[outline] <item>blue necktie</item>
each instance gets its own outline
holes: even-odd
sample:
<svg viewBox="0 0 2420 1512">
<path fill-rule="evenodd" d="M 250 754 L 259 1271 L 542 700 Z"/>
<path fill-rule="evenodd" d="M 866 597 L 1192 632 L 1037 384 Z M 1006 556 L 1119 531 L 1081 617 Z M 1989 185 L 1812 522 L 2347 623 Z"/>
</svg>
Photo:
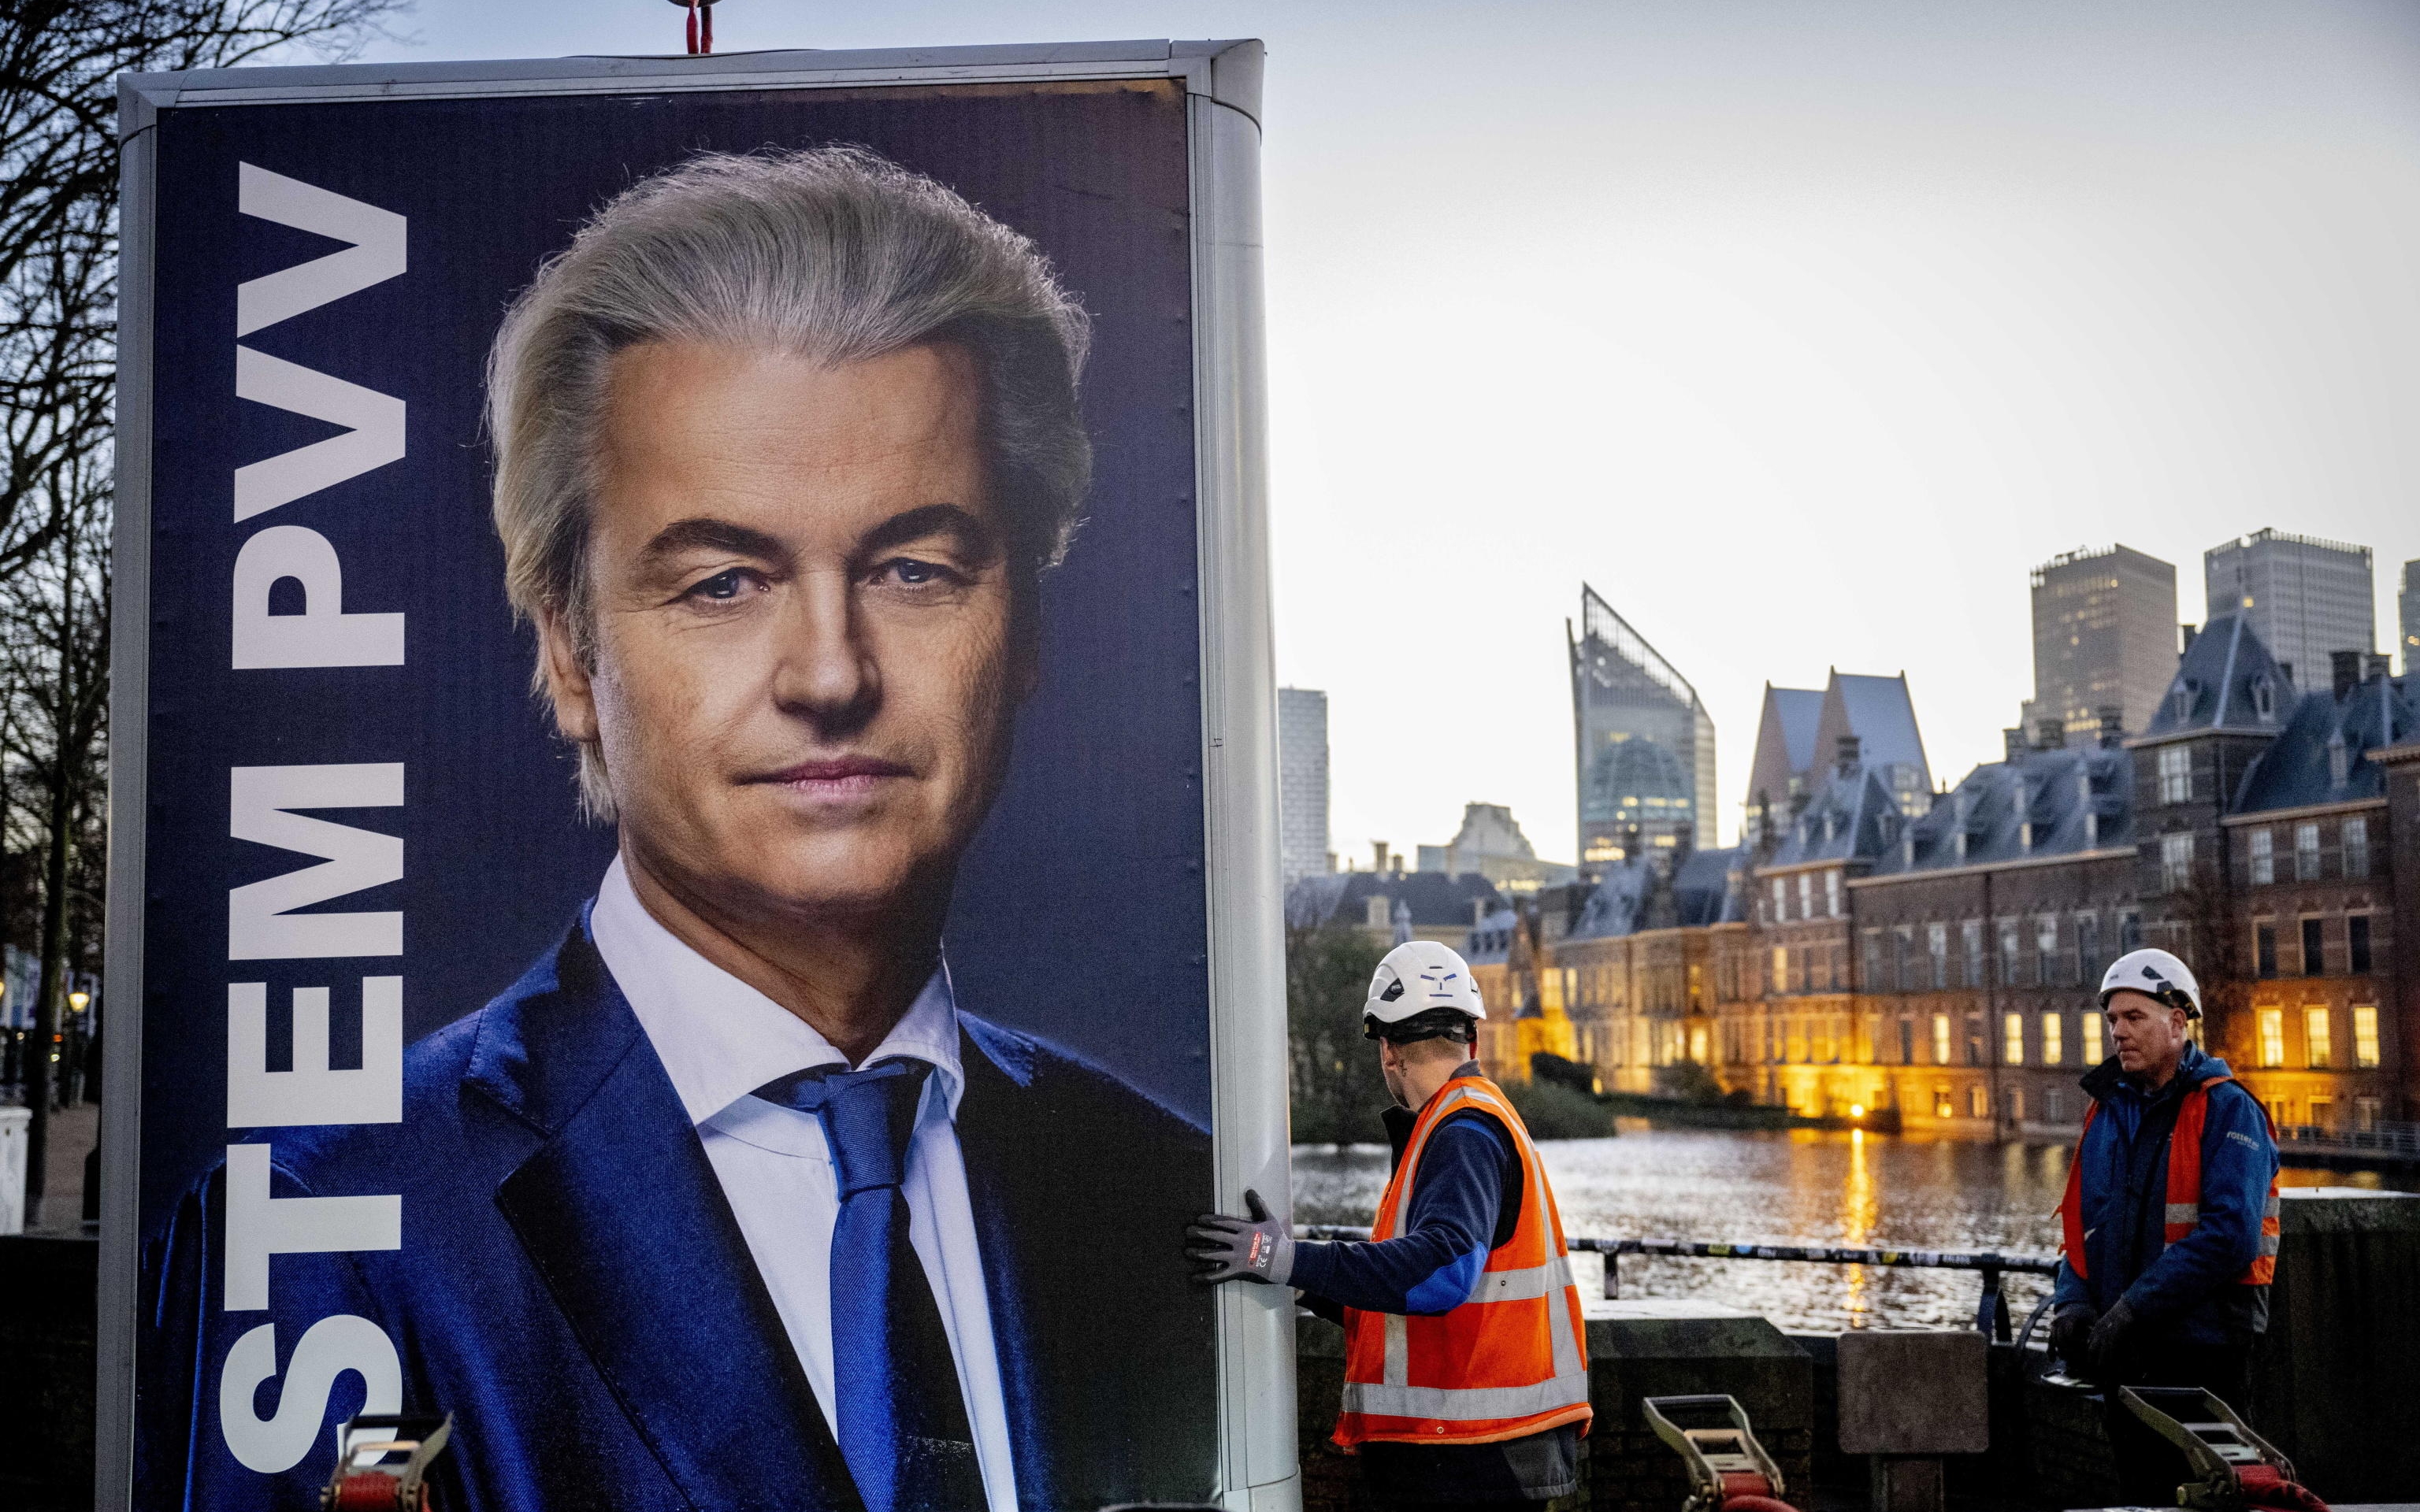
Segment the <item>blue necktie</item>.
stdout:
<svg viewBox="0 0 2420 1512">
<path fill-rule="evenodd" d="M 909 1240 L 909 1214 L 902 1185 L 922 1089 L 931 1067 L 919 1061 L 890 1060 L 853 1072 L 814 1069 L 769 1082 L 754 1095 L 817 1117 L 830 1150 L 839 1195 L 829 1277 L 837 1442 L 868 1512 L 955 1512 L 985 1505 L 969 1422 L 948 1338 L 932 1289 Z"/>
</svg>

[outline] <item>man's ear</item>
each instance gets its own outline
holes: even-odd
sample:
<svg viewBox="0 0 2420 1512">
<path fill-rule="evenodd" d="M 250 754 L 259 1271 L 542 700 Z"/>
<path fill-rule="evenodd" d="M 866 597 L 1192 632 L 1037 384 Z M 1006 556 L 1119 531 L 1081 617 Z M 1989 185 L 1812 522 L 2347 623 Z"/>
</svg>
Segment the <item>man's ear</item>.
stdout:
<svg viewBox="0 0 2420 1512">
<path fill-rule="evenodd" d="M 540 668 L 560 733 L 577 745 L 589 746 L 597 742 L 597 727 L 591 678 L 577 652 L 571 630 L 559 606 L 540 609 L 535 617 Z"/>
</svg>

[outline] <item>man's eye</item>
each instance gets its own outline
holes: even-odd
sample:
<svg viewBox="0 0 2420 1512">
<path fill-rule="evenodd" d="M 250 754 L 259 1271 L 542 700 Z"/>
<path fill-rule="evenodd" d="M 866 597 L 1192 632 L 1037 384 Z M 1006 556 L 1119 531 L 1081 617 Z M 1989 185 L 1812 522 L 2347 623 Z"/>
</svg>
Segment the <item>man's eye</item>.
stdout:
<svg viewBox="0 0 2420 1512">
<path fill-rule="evenodd" d="M 739 596 L 745 586 L 745 576 L 740 568 L 725 570 L 692 586 L 687 596 L 716 601 L 730 601 Z"/>
<path fill-rule="evenodd" d="M 923 586 L 950 581 L 956 576 L 949 569 L 939 564 L 911 558 L 900 558 L 885 563 L 876 574 L 877 580 L 887 579 L 904 586 Z"/>
</svg>

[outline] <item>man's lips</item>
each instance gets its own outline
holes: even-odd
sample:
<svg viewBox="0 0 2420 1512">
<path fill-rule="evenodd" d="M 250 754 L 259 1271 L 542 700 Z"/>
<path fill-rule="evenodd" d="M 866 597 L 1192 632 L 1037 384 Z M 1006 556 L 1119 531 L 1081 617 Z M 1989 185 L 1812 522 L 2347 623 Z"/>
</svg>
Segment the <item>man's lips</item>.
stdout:
<svg viewBox="0 0 2420 1512">
<path fill-rule="evenodd" d="M 754 779 L 761 782 L 827 791 L 861 790 L 872 787 L 879 779 L 912 777 L 911 769 L 901 764 L 872 757 L 853 756 L 803 762 Z"/>
</svg>

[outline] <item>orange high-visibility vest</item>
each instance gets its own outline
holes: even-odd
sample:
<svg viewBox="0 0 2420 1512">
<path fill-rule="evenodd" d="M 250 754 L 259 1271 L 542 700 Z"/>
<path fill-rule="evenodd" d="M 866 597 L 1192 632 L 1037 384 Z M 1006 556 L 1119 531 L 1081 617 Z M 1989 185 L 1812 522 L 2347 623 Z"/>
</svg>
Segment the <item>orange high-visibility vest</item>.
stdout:
<svg viewBox="0 0 2420 1512">
<path fill-rule="evenodd" d="M 2211 1088 L 2234 1077 L 2212 1075 L 2186 1093 L 2169 1140 L 2164 1227 L 2164 1244 L 2174 1245 L 2198 1224 L 2202 1172 L 2202 1144 Z M 2081 1202 L 2081 1173 L 2085 1138 L 2101 1108 L 2097 1099 L 2086 1114 L 2060 1208 L 2064 1256 L 2078 1278 L 2087 1275 Z M 2259 1252 L 2238 1282 L 2244 1285 L 2270 1285 L 2273 1279 L 2280 1231 L 2280 1200 L 2273 1172 L 2261 1221 Z M 2273 1121 L 2269 1130 L 2273 1143 Z"/>
<path fill-rule="evenodd" d="M 1466 1303 L 1439 1316 L 1403 1316 L 1347 1308 L 1345 1384 L 1334 1442 L 1349 1451 L 1363 1443 L 1482 1443 L 1529 1436 L 1568 1422 L 1587 1426 L 1591 1416 L 1581 1303 L 1571 1275 L 1560 1220 L 1537 1151 L 1500 1088 L 1482 1076 L 1450 1080 L 1421 1111 L 1374 1217 L 1373 1241 L 1397 1236 L 1425 1145 L 1441 1119 L 1475 1108 L 1495 1116 L 1510 1133 L 1521 1162 L 1523 1188 L 1514 1233 L 1492 1253 Z"/>
</svg>

